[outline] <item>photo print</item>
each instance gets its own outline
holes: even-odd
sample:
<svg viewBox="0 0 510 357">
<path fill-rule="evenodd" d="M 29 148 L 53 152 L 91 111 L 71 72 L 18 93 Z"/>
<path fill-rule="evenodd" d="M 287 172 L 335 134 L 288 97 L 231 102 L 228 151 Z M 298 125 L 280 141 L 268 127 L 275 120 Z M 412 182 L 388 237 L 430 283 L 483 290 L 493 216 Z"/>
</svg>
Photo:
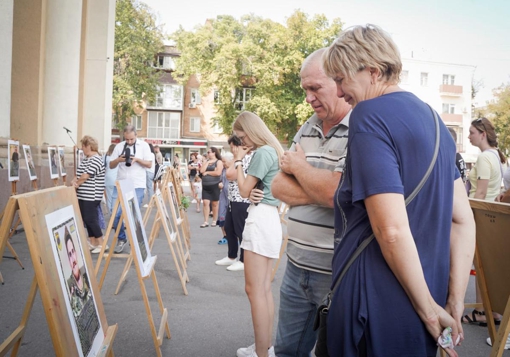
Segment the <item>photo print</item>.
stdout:
<svg viewBox="0 0 510 357">
<path fill-rule="evenodd" d="M 66 176 L 65 157 L 65 152 L 64 147 L 58 147 L 58 153 L 59 163 L 60 173 L 62 177 Z"/>
<path fill-rule="evenodd" d="M 93 277 L 86 266 L 83 251 L 74 213 L 73 206 L 68 206 L 45 216 L 53 253 L 57 268 L 61 286 L 71 325 L 80 356 L 89 357 L 97 355 L 104 339 L 104 335 L 99 316 L 93 290 L 91 288 L 89 277 Z"/>
<path fill-rule="evenodd" d="M 8 151 L 9 155 L 8 166 L 8 181 L 19 181 L 19 162 L 20 158 L 19 145 L 19 141 L 8 140 Z"/>
<path fill-rule="evenodd" d="M 163 211 L 159 213 L 164 216 L 163 223 L 163 225 L 167 226 L 171 236 L 170 238 L 172 242 L 175 242 L 177 236 L 176 229 L 174 229 L 174 226 L 171 218 L 165 204 L 162 193 L 158 188 L 155 193 L 157 202 L 157 206 Z"/>
<path fill-rule="evenodd" d="M 175 190 L 173 183 L 168 183 L 168 191 L 170 196 L 169 199 L 170 203 L 174 208 L 175 215 L 177 220 L 180 221 L 181 219 L 179 206 L 179 202 L 178 202 Z"/>
<path fill-rule="evenodd" d="M 151 272 L 151 268 L 156 257 L 151 255 L 151 254 L 140 210 L 138 203 L 136 193 L 132 181 L 128 179 L 118 181 L 120 186 L 119 195 L 125 207 L 124 218 L 127 223 L 128 233 L 132 235 L 132 240 L 131 249 L 135 250 L 134 258 L 138 261 L 142 277 L 148 276 Z"/>
<path fill-rule="evenodd" d="M 50 175 L 51 179 L 58 179 L 59 175 L 58 170 L 58 155 L 57 148 L 55 147 L 48 147 L 48 154 L 50 171 Z"/>
<path fill-rule="evenodd" d="M 35 170 L 35 166 L 31 152 L 30 146 L 28 145 L 23 145 L 23 150 L 28 171 L 31 182 L 32 181 L 37 179 L 36 171 Z"/>
</svg>

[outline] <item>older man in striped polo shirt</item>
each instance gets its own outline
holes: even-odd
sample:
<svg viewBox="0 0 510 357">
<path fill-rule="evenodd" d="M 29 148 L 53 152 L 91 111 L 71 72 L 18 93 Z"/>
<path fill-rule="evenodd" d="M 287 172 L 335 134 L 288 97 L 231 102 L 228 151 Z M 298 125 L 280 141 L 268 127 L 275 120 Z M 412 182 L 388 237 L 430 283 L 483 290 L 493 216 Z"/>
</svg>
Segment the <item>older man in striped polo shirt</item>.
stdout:
<svg viewBox="0 0 510 357">
<path fill-rule="evenodd" d="M 331 264 L 333 253 L 334 214 L 333 209 L 333 197 L 340 181 L 346 154 L 348 134 L 348 122 L 351 106 L 336 95 L 336 86 L 333 80 L 325 75 L 321 66 L 321 57 L 325 49 L 319 49 L 306 58 L 301 69 L 301 85 L 306 94 L 306 100 L 315 111 L 314 115 L 304 124 L 296 135 L 289 151 L 284 154 L 281 164 L 281 172 L 275 178 L 272 184 L 272 192 L 275 197 L 290 205 L 288 226 L 289 242 L 287 248 L 288 262 L 280 290 L 280 305 L 275 350 L 276 356 L 310 356 L 316 341 L 316 334 L 313 330 L 313 323 L 316 310 L 329 290 L 331 283 Z"/>
</svg>

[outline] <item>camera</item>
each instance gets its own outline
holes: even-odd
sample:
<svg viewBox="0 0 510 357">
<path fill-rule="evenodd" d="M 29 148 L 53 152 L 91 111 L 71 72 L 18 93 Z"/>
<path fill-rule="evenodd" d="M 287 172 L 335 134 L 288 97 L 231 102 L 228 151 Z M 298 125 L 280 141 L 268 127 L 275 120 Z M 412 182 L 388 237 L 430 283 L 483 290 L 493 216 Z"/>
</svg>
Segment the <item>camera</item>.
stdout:
<svg viewBox="0 0 510 357">
<path fill-rule="evenodd" d="M 234 135 L 233 137 L 232 135 L 232 144 L 237 147 L 242 146 L 242 140 L 238 137 Z"/>
<path fill-rule="evenodd" d="M 126 167 L 130 167 L 132 164 L 132 159 L 130 153 L 130 149 L 126 147 L 124 153 L 125 151 L 125 163 Z"/>
</svg>

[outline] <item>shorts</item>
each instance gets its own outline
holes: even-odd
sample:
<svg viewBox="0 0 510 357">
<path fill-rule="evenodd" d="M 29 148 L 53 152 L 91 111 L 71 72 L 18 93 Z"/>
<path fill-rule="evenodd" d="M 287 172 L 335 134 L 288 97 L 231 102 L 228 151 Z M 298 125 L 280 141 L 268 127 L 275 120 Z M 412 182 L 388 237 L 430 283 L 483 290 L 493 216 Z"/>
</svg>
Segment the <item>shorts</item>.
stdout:
<svg viewBox="0 0 510 357">
<path fill-rule="evenodd" d="M 268 205 L 260 202 L 257 206 L 252 204 L 248 209 L 248 216 L 245 222 L 242 238 L 241 248 L 269 258 L 279 258 L 282 241 L 282 228 L 277 206 Z"/>
</svg>

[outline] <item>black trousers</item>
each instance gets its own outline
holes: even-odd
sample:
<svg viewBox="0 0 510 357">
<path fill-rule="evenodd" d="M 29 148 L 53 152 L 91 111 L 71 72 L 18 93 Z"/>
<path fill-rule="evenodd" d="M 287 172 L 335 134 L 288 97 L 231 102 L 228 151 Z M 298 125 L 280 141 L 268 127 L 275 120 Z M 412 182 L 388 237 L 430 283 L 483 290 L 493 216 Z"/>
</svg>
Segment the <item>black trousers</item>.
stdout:
<svg viewBox="0 0 510 357">
<path fill-rule="evenodd" d="M 92 201 L 78 200 L 81 213 L 85 226 L 88 232 L 88 237 L 98 238 L 102 238 L 103 234 L 99 224 L 98 211 L 98 207 L 101 201 Z"/>
<path fill-rule="evenodd" d="M 242 241 L 242 236 L 244 229 L 246 219 L 248 215 L 247 209 L 250 205 L 249 203 L 239 202 L 229 202 L 229 205 L 225 219 L 225 223 L 224 227 L 228 244 L 228 256 L 231 260 L 237 258 L 238 247 Z M 241 248 L 239 261 L 244 262 L 244 250 Z"/>
</svg>

